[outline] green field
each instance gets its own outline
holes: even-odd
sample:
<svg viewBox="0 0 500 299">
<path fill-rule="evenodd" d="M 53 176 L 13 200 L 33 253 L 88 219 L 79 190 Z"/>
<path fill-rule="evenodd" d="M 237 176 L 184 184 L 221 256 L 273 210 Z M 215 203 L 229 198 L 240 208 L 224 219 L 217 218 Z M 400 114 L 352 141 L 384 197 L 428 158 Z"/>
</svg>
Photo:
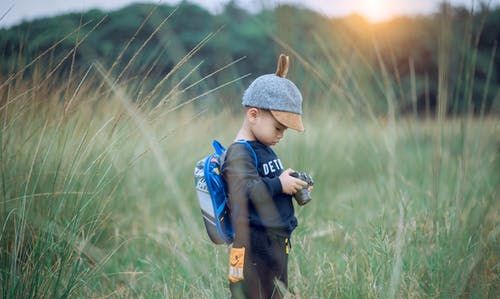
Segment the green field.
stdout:
<svg viewBox="0 0 500 299">
<path fill-rule="evenodd" d="M 205 234 L 193 184 L 193 168 L 196 161 L 210 151 L 211 138 L 216 138 L 228 145 L 234 137 L 242 116 L 231 110 L 199 113 L 189 105 L 171 112 L 167 108 L 152 112 L 131 103 L 119 88 L 100 101 L 90 85 L 78 88 L 77 81 L 70 88 L 73 101 L 60 101 L 64 88 L 34 88 L 10 83 L 8 101 L 1 102 L 1 170 L 0 298 L 57 298 L 61 297 L 124 298 L 225 298 L 229 296 L 227 284 L 227 247 L 212 245 Z M 299 225 L 293 236 L 290 263 L 291 298 L 494 298 L 499 291 L 499 142 L 500 130 L 498 117 L 474 117 L 417 119 L 390 114 L 383 118 L 361 118 L 326 107 L 306 105 L 305 133 L 288 132 L 276 149 L 285 166 L 312 173 L 316 181 L 312 203 L 296 209 Z"/>
</svg>

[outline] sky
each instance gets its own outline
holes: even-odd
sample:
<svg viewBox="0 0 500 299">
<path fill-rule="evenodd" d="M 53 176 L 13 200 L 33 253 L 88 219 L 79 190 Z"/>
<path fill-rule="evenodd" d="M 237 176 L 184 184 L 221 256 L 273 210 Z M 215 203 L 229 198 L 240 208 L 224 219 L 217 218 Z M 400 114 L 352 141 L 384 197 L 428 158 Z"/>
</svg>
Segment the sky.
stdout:
<svg viewBox="0 0 500 299">
<path fill-rule="evenodd" d="M 436 10 L 441 0 L 236 0 L 240 6 L 254 12 L 259 10 L 262 6 L 268 7 L 283 3 L 289 3 L 307 7 L 329 16 L 342 16 L 357 13 L 364 15 L 369 20 L 374 22 L 386 20 L 395 15 L 410 15 L 431 13 Z M 104 10 L 114 10 L 135 2 L 144 2 L 163 3 L 173 5 L 177 4 L 181 0 L 172 0 L 152 1 L 145 0 L 139 1 L 133 0 L 13 0 L 0 0 L 0 27 L 9 27 L 19 23 L 23 20 L 28 20 L 70 12 L 84 11 L 93 8 L 98 8 Z M 219 13 L 229 0 L 188 0 L 188 2 L 199 4 L 213 13 Z M 471 7 L 472 3 L 476 3 L 480 0 L 448 0 L 451 4 Z M 500 0 L 490 0 L 491 6 L 500 6 Z"/>
</svg>

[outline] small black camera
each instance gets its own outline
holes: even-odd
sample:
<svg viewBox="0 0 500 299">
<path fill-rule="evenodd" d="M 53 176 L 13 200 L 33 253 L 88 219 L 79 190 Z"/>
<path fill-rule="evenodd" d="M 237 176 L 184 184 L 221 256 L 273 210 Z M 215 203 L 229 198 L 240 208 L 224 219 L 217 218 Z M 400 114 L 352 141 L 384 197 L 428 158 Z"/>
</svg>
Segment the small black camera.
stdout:
<svg viewBox="0 0 500 299">
<path fill-rule="evenodd" d="M 303 188 L 295 193 L 294 196 L 298 204 L 302 206 L 310 202 L 312 199 L 310 192 L 308 189 L 309 187 L 314 185 L 314 182 L 311 176 L 304 172 L 293 172 L 289 174 L 291 175 L 290 176 L 294 177 L 306 182 L 308 185 Z"/>
</svg>

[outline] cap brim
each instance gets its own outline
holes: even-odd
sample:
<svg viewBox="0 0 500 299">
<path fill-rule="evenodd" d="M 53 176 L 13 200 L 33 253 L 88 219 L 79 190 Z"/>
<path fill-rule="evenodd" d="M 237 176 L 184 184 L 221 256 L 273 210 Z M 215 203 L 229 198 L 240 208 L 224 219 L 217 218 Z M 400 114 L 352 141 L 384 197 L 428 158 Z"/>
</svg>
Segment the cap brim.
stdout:
<svg viewBox="0 0 500 299">
<path fill-rule="evenodd" d="M 293 129 L 297 131 L 302 132 L 304 131 L 304 127 L 302 122 L 301 115 L 289 112 L 281 111 L 271 110 L 272 115 L 276 118 L 275 119 L 283 125 L 289 128 Z"/>
</svg>

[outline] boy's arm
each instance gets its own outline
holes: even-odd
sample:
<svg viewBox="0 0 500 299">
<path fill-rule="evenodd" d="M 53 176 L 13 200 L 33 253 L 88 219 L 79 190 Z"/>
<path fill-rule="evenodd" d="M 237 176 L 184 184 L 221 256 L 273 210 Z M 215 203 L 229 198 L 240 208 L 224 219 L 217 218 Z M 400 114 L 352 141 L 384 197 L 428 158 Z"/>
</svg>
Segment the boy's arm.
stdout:
<svg viewBox="0 0 500 299">
<path fill-rule="evenodd" d="M 282 186 L 279 177 L 272 178 L 260 177 L 253 158 L 247 148 L 242 144 L 235 144 L 228 150 L 223 167 L 223 174 L 228 186 L 228 190 L 230 194 L 238 196 L 248 196 L 253 202 L 257 203 L 271 200 L 273 196 L 282 193 Z"/>
</svg>

